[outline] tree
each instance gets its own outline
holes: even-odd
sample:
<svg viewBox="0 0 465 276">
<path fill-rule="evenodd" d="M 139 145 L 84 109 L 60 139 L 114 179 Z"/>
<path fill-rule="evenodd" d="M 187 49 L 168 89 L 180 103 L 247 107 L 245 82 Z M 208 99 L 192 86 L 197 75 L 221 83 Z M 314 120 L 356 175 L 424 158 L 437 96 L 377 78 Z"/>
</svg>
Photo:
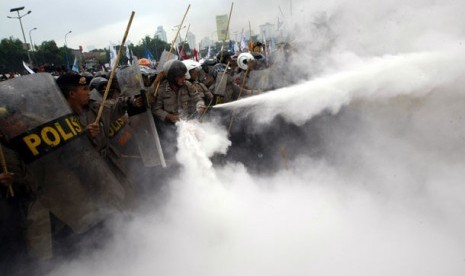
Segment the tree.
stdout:
<svg viewBox="0 0 465 276">
<path fill-rule="evenodd" d="M 46 64 L 51 65 L 60 66 L 66 64 L 65 53 L 65 47 L 58 48 L 54 40 L 49 41 L 45 41 L 40 44 L 35 54 L 35 59 L 37 60 L 37 64 L 42 65 Z M 68 48 L 68 56 L 72 56 Z"/>
<path fill-rule="evenodd" d="M 27 60 L 27 54 L 23 47 L 23 43 L 19 39 L 15 39 L 13 37 L 1 39 L 0 46 L 0 69 L 1 73 L 6 73 L 12 71 L 21 72 L 25 70 L 22 64 L 22 60 Z"/>
<path fill-rule="evenodd" d="M 147 50 L 151 52 L 153 56 L 156 60 L 159 60 L 164 49 L 169 50 L 169 44 L 161 40 L 157 37 L 154 36 L 152 39 L 150 36 L 145 36 L 140 42 L 139 44 L 135 46 L 131 43 L 130 47 L 133 51 L 134 55 L 138 57 L 138 58 L 142 58 L 145 57 L 145 50 L 147 47 Z"/>
</svg>

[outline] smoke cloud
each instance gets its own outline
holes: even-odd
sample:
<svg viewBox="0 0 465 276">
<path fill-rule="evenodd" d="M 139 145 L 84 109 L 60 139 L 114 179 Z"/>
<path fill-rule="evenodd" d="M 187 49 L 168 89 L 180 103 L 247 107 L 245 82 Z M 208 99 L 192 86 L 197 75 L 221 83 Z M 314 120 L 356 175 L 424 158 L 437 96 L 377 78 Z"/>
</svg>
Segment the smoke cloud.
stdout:
<svg viewBox="0 0 465 276">
<path fill-rule="evenodd" d="M 462 275 L 465 271 L 465 222 L 461 216 L 465 206 L 465 156 L 465 129 L 463 122 L 465 115 L 463 36 L 463 5 L 449 1 L 419 1 L 381 3 L 377 1 L 317 4 L 297 8 L 292 23 L 297 23 L 295 39 L 311 38 L 307 48 L 300 49 L 288 60 L 290 72 L 306 70 L 297 84 L 225 105 L 221 108 L 225 113 L 235 109 L 238 125 L 244 122 L 255 127 L 244 130 L 242 138 L 273 133 L 264 144 L 281 162 L 270 164 L 267 170 L 256 173 L 241 161 L 222 156 L 231 150 L 226 126 L 215 123 L 182 122 L 178 124 L 178 161 L 182 167 L 168 179 L 168 197 L 162 206 L 154 202 L 130 219 L 121 219 L 113 223 L 114 235 L 105 247 L 56 266 L 50 275 L 387 275 Z M 315 24 L 315 19 L 325 26 L 324 31 L 308 23 L 303 14 Z M 297 126 L 298 134 L 284 131 L 289 126 Z M 267 168 L 268 159 L 255 159 Z M 284 118 L 278 125 L 276 118 Z M 287 154 L 279 154 L 282 147 Z"/>
</svg>

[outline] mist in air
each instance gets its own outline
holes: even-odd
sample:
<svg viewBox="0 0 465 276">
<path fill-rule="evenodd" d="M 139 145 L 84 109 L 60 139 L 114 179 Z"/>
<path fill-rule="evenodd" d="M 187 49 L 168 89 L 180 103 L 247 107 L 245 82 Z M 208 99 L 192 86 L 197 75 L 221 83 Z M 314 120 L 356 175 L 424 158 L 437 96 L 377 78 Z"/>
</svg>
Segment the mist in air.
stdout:
<svg viewBox="0 0 465 276">
<path fill-rule="evenodd" d="M 465 208 L 465 101 L 465 51 L 464 46 L 465 6 L 455 1 L 417 1 L 407 2 L 343 1 L 297 7 L 293 17 L 287 19 L 286 28 L 293 30 L 294 54 L 282 64 L 289 74 L 300 77 L 294 84 L 218 108 L 222 113 L 235 112 L 234 128 L 244 132 L 241 137 L 228 136 L 227 125 L 213 120 L 182 122 L 178 124 L 178 152 L 176 157 L 182 168 L 168 179 L 163 200 L 154 196 L 136 216 L 114 222 L 112 238 L 105 247 L 56 266 L 50 275 L 374 275 L 465 275 L 465 220 L 462 213 Z M 245 147 L 235 147 L 234 141 L 240 141 Z"/>
</svg>

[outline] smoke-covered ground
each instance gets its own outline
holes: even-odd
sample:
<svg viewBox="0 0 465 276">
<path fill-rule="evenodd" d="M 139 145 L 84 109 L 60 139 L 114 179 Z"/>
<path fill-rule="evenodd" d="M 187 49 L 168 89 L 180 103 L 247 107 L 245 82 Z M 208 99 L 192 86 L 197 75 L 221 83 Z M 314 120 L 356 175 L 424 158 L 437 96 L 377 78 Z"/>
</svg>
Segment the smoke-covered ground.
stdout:
<svg viewBox="0 0 465 276">
<path fill-rule="evenodd" d="M 300 49 L 283 66 L 309 78 L 296 84 L 219 108 L 227 113 L 235 109 L 231 148 L 226 126 L 209 122 L 181 122 L 178 126 L 178 160 L 181 165 L 179 172 L 169 178 L 163 204 L 149 200 L 146 207 L 131 219 L 114 222 L 114 235 L 105 247 L 57 265 L 51 275 L 465 275 L 465 222 L 462 213 L 465 208 L 465 123 L 465 61 L 465 50 L 462 44 L 465 6 L 458 1 L 413 1 L 405 2 L 350 1 L 350 5 L 333 2 L 324 7 L 302 7 L 293 19 L 298 25 L 296 37 L 308 42 L 308 48 Z M 227 152 L 227 158 L 214 152 Z"/>
</svg>

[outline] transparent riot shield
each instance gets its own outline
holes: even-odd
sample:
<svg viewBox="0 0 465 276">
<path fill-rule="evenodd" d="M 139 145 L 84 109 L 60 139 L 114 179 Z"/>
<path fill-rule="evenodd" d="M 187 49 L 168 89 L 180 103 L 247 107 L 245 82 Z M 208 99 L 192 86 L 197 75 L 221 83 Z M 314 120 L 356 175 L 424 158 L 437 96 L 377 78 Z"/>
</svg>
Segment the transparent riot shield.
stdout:
<svg viewBox="0 0 465 276">
<path fill-rule="evenodd" d="M 215 87 L 213 93 L 213 98 L 212 105 L 215 105 L 224 103 L 224 101 L 226 94 L 226 90 L 228 78 L 227 73 L 225 75 L 224 71 L 220 71 L 222 72 L 218 72 L 215 82 Z"/>
<path fill-rule="evenodd" d="M 121 209 L 125 195 L 122 186 L 87 138 L 84 126 L 80 125 L 78 118 L 72 112 L 56 84 L 54 79 L 50 74 L 39 73 L 14 79 L 0 83 L 0 130 L 9 146 L 18 152 L 32 172 L 41 187 L 38 197 L 44 206 L 59 219 L 77 233 L 82 233 Z"/>
<path fill-rule="evenodd" d="M 157 73 L 159 73 L 163 71 L 164 64 L 168 61 L 168 56 L 169 56 L 169 60 L 178 60 L 178 56 L 172 53 L 170 56 L 168 51 L 164 50 L 161 55 L 156 69 Z"/>
<path fill-rule="evenodd" d="M 273 89 L 272 88 L 272 84 L 270 80 L 270 77 L 272 73 L 270 68 L 266 68 L 268 69 L 250 71 L 248 79 L 246 84 L 249 89 L 265 91 Z"/>
<path fill-rule="evenodd" d="M 134 135 L 144 166 L 151 167 L 161 165 L 162 167 L 166 167 L 165 160 L 153 117 L 149 108 L 145 88 L 142 81 L 137 60 L 133 65 L 122 69 L 117 72 L 118 82 L 123 95 L 128 96 L 133 96 L 140 95 L 144 101 L 145 111 L 141 113 L 129 117 L 130 122 Z"/>
</svg>

